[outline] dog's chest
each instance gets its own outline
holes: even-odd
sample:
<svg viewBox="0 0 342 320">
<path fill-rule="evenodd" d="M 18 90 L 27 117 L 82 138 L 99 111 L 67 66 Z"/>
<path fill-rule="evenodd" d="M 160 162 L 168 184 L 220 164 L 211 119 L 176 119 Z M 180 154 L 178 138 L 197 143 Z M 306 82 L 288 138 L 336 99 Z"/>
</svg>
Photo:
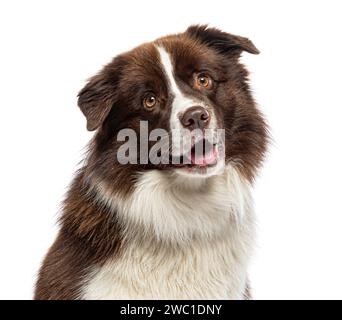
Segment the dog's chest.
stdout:
<svg viewBox="0 0 342 320">
<path fill-rule="evenodd" d="M 82 298 L 89 299 L 242 299 L 246 281 L 246 256 L 239 245 L 232 246 L 226 241 L 218 240 L 218 242 L 206 245 L 200 244 L 193 244 L 186 248 L 159 248 L 151 246 L 144 247 L 133 245 L 120 256 L 108 262 L 103 266 L 95 269 L 89 276 L 89 280 L 84 288 Z"/>
<path fill-rule="evenodd" d="M 168 189 L 159 181 L 158 188 L 155 184 L 156 179 L 150 180 L 146 176 L 135 194 L 125 203 L 111 204 L 110 200 L 104 198 L 105 202 L 112 205 L 127 226 L 127 230 L 137 230 L 136 226 L 157 236 L 144 241 L 134 240 L 128 241 L 119 254 L 100 267 L 95 267 L 88 275 L 80 296 L 84 299 L 241 299 L 245 290 L 247 266 L 254 234 L 253 221 L 253 214 L 250 203 L 249 190 L 233 172 L 228 176 L 223 176 L 214 181 L 210 189 L 192 195 Z M 163 238 L 164 241 L 156 241 Z"/>
</svg>

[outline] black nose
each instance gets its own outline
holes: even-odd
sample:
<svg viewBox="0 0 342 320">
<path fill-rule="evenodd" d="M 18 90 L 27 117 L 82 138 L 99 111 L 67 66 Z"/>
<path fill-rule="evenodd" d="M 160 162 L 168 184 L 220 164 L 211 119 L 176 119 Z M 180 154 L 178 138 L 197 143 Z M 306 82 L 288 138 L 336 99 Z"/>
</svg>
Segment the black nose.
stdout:
<svg viewBox="0 0 342 320">
<path fill-rule="evenodd" d="M 208 111 L 204 108 L 200 106 L 193 106 L 186 110 L 182 116 L 180 116 L 180 120 L 183 126 L 188 129 L 191 130 L 198 129 L 202 129 L 206 128 L 210 121 L 210 115 Z"/>
</svg>

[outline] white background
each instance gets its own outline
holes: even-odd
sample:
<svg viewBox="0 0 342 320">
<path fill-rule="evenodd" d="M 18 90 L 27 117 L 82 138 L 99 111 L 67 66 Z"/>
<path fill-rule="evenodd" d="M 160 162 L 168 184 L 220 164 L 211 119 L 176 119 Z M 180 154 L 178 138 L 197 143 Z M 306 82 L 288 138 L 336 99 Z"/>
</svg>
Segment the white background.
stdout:
<svg viewBox="0 0 342 320">
<path fill-rule="evenodd" d="M 84 86 L 84 81 L 115 55 L 142 43 L 169 33 L 180 32 L 193 23 L 208 23 L 231 33 L 249 37 L 262 52 L 259 56 L 244 54 L 243 59 L 251 71 L 251 79 L 256 98 L 271 125 L 274 142 L 256 185 L 254 194 L 258 219 L 258 246 L 250 272 L 255 299 L 293 299 L 342 298 L 342 242 L 341 167 L 342 109 L 341 88 L 342 30 L 340 1 L 171 1 L 30 1 L 2 1 L 0 5 L 0 146 L 0 299 L 30 299 L 36 273 L 42 258 L 55 237 L 59 204 L 91 134 L 86 131 L 85 120 L 76 105 L 76 93 Z"/>
</svg>

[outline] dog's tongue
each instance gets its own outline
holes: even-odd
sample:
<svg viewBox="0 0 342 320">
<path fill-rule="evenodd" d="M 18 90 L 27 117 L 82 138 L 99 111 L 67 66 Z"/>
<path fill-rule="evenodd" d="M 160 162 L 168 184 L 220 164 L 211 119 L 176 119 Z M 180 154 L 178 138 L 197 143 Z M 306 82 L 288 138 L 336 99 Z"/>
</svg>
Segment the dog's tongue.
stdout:
<svg viewBox="0 0 342 320">
<path fill-rule="evenodd" d="M 201 166 L 211 165 L 212 164 L 216 162 L 218 156 L 218 152 L 216 148 L 211 146 L 207 152 L 196 153 L 195 151 L 191 152 L 191 163 L 194 164 Z"/>
</svg>

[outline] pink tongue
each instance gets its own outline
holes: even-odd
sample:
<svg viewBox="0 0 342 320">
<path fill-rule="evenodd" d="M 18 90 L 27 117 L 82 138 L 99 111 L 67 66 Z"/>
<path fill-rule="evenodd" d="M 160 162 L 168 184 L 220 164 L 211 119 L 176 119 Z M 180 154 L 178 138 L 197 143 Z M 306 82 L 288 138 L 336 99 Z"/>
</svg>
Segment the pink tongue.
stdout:
<svg viewBox="0 0 342 320">
<path fill-rule="evenodd" d="M 192 153 L 191 156 L 191 162 L 194 164 L 202 166 L 209 165 L 215 163 L 216 160 L 218 155 L 218 150 L 217 152 L 216 148 L 211 148 L 211 150 L 205 154 L 198 154 Z"/>
</svg>

